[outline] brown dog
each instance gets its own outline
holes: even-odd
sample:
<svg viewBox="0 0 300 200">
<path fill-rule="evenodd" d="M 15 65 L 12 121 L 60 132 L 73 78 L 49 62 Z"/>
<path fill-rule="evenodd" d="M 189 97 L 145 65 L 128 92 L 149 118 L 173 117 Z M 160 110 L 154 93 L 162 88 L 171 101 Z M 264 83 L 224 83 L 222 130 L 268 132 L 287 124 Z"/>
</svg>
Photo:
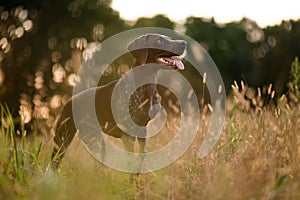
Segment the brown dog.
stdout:
<svg viewBox="0 0 300 200">
<path fill-rule="evenodd" d="M 135 59 L 131 68 L 149 63 L 156 63 L 164 65 L 174 69 L 184 70 L 183 62 L 171 57 L 182 55 L 186 46 L 186 42 L 182 40 L 173 40 L 166 36 L 158 34 L 148 34 L 140 37 L 131 42 L 128 46 L 128 50 Z M 104 133 L 117 138 L 121 138 L 127 151 L 133 151 L 133 145 L 136 137 L 129 135 L 119 128 L 114 119 L 111 108 L 111 96 L 118 79 L 105 85 L 94 88 L 95 94 L 95 109 L 98 121 Z M 53 167 L 57 168 L 63 157 L 66 149 L 70 144 L 76 132 L 86 130 L 77 130 L 74 121 L 72 107 L 72 102 L 76 101 L 84 103 L 90 91 L 90 88 L 72 97 L 64 107 L 61 115 L 58 120 L 54 129 L 55 135 L 54 139 L 55 145 L 52 153 Z M 146 127 L 148 123 L 155 115 L 156 110 L 153 115 L 153 105 L 160 105 L 155 82 L 139 87 L 131 96 L 129 103 L 129 112 L 132 119 L 138 126 Z M 146 152 L 146 131 L 137 136 L 140 149 L 139 152 Z M 133 73 L 133 84 L 135 78 Z"/>
</svg>

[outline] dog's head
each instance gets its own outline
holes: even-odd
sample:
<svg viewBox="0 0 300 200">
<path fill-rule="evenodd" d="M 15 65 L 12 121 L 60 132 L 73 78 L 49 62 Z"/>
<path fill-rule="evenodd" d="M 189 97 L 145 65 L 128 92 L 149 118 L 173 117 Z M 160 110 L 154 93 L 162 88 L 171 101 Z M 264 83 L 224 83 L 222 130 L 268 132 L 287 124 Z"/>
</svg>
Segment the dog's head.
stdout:
<svg viewBox="0 0 300 200">
<path fill-rule="evenodd" d="M 182 55 L 186 47 L 186 42 L 183 40 L 172 40 L 171 38 L 164 35 L 156 34 L 147 34 L 141 36 L 133 41 L 128 45 L 128 50 L 131 54 L 140 64 L 153 63 L 157 63 L 161 64 L 177 69 L 183 70 L 184 66 L 180 59 L 176 56 Z"/>
</svg>

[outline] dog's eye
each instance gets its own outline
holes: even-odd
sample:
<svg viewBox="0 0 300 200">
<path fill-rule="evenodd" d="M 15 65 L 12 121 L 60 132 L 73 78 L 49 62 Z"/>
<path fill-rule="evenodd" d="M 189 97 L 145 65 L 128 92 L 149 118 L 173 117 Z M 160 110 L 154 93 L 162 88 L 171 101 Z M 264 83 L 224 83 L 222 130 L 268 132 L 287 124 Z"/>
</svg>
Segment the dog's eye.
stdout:
<svg viewBox="0 0 300 200">
<path fill-rule="evenodd" d="M 161 43 L 164 41 L 160 38 L 159 40 L 158 38 L 156 42 L 160 44 Z"/>
</svg>

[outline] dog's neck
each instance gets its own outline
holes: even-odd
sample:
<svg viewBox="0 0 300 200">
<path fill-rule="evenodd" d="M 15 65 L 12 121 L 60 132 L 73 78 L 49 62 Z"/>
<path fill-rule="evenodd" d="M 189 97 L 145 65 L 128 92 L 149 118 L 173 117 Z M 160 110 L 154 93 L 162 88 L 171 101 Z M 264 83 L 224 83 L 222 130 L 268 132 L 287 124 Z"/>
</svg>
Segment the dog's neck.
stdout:
<svg viewBox="0 0 300 200">
<path fill-rule="evenodd" d="M 142 65 L 137 59 L 134 59 L 132 66 L 132 68 Z"/>
<path fill-rule="evenodd" d="M 157 75 L 158 71 L 155 73 L 146 74 L 144 75 L 149 77 L 150 75 L 154 77 L 150 77 L 150 81 L 151 79 L 153 82 L 143 86 L 143 89 L 139 91 L 146 94 L 148 94 L 147 97 L 148 95 L 150 107 L 152 107 L 153 103 L 156 103 L 152 101 L 157 91 L 157 87 L 156 89 L 157 83 Z M 142 64 L 135 59 L 133 62 L 131 70 L 138 66 L 142 66 L 144 64 Z M 142 77 L 136 77 L 139 76 L 133 71 L 132 75 L 133 83 L 133 85 L 136 81 L 134 80 L 138 80 Z M 140 76 L 140 74 L 138 75 Z"/>
<path fill-rule="evenodd" d="M 145 65 L 141 63 L 136 59 L 134 59 L 131 69 L 134 69 L 135 67 Z M 157 76 L 158 71 L 155 72 L 150 74 L 144 74 L 147 76 L 152 75 L 153 77 L 153 79 L 152 79 L 155 84 L 154 84 L 156 88 Z M 140 77 L 135 77 L 135 73 L 133 73 L 133 77 L 134 79 L 138 79 Z"/>
</svg>

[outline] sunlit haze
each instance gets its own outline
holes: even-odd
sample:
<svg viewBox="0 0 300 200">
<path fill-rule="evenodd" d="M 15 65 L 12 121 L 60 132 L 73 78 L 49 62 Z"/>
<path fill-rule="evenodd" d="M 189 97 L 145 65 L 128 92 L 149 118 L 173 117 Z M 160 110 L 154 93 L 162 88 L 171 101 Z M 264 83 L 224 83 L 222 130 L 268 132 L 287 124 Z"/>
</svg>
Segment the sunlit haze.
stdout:
<svg viewBox="0 0 300 200">
<path fill-rule="evenodd" d="M 294 19 L 296 20 L 300 18 L 300 0 L 253 0 L 249 1 L 233 0 L 205 0 L 207 1 L 199 0 L 113 0 L 112 5 L 113 9 L 119 12 L 121 17 L 127 20 L 134 20 L 140 17 L 152 17 L 158 14 L 164 14 L 172 20 L 175 21 L 184 21 L 185 17 L 193 16 L 207 18 L 214 17 L 215 21 L 219 23 L 226 23 L 232 21 L 237 21 L 244 17 L 246 17 L 256 21 L 260 26 L 264 27 L 269 25 L 280 24 L 282 20 Z"/>
</svg>

